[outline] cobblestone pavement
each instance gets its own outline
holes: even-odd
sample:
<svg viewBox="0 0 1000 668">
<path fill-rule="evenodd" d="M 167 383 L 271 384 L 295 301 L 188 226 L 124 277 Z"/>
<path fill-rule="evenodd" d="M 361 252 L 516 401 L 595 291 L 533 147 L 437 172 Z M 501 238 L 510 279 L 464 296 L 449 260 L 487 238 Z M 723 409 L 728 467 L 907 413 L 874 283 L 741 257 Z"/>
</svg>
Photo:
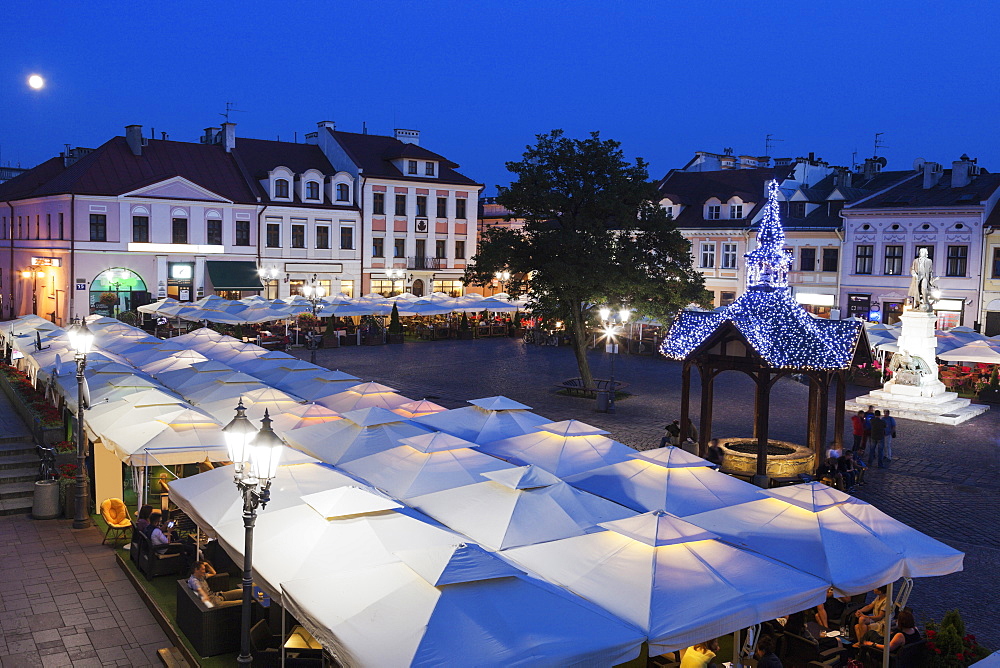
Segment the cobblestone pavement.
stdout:
<svg viewBox="0 0 1000 668">
<path fill-rule="evenodd" d="M 856 495 L 904 522 L 966 553 L 965 571 L 950 576 L 917 580 L 910 601 L 920 621 L 939 619 L 950 608 L 959 608 L 971 632 L 992 649 L 1000 649 L 1000 626 L 994 606 L 1000 575 L 1000 410 L 995 409 L 964 424 L 952 427 L 899 419 L 892 463 L 886 470 L 873 470 Z M 621 355 L 616 362 L 614 379 L 626 382 L 633 396 L 618 402 L 616 414 L 596 413 L 593 400 L 557 395 L 553 384 L 578 375 L 571 349 L 524 345 L 517 339 L 486 339 L 474 341 L 408 342 L 400 346 L 349 347 L 318 351 L 318 363 L 389 385 L 412 399 L 428 398 L 448 408 L 465 406 L 467 400 L 501 394 L 533 407 L 533 411 L 554 420 L 574 418 L 606 429 L 618 440 L 640 450 L 658 446 L 666 423 L 680 415 L 680 364 L 660 357 Z M 714 436 L 742 436 L 751 432 L 754 401 L 753 383 L 736 372 L 722 374 L 715 384 Z M 804 441 L 808 387 L 785 378 L 776 384 L 771 401 L 771 438 L 800 442 Z M 590 360 L 595 377 L 607 378 L 610 371 L 606 354 L 593 352 Z M 691 414 L 697 420 L 699 388 L 694 374 Z M 849 387 L 849 399 L 868 390 Z"/>
</svg>

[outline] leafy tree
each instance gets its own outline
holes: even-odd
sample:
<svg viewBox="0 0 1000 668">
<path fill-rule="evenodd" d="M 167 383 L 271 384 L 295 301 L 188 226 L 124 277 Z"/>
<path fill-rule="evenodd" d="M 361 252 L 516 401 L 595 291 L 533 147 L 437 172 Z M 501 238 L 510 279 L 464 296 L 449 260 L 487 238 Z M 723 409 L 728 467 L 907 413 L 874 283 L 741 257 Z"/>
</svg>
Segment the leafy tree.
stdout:
<svg viewBox="0 0 1000 668">
<path fill-rule="evenodd" d="M 646 164 L 640 157 L 634 164 L 625 159 L 617 141 L 601 139 L 596 131 L 585 139 L 568 139 L 560 129 L 537 136 L 537 143 L 526 150 L 521 161 L 508 162 L 506 168 L 517 177 L 508 187 L 499 187 L 498 202 L 512 212 L 512 217 L 525 220 L 522 230 L 494 226 L 483 233 L 476 255 L 465 272 L 468 284 L 487 285 L 498 271 L 507 270 L 513 275 L 507 291 L 515 297 L 527 291 L 533 313 L 546 319 L 563 321 L 571 337 L 580 375 L 588 389 L 594 386 L 586 354 L 589 324 L 595 323 L 595 310 L 604 304 L 629 307 L 635 314 L 665 319 L 690 303 L 707 301 L 701 274 L 693 268 L 689 242 L 682 237 L 660 205 L 658 190 L 649 179 Z"/>
</svg>

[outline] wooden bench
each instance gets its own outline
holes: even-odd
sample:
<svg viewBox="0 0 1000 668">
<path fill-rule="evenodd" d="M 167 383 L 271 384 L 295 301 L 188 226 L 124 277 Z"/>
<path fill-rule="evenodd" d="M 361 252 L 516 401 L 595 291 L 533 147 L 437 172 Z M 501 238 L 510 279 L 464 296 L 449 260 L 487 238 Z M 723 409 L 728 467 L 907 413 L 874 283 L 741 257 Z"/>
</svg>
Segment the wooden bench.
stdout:
<svg viewBox="0 0 1000 668">
<path fill-rule="evenodd" d="M 611 381 L 606 379 L 594 379 L 595 386 L 592 390 L 585 387 L 582 379 L 578 377 L 566 380 L 556 384 L 556 387 L 566 391 L 570 394 L 576 396 L 595 397 L 597 392 L 611 392 Z M 627 387 L 626 383 L 619 381 L 614 381 L 614 391 L 618 392 Z"/>
</svg>

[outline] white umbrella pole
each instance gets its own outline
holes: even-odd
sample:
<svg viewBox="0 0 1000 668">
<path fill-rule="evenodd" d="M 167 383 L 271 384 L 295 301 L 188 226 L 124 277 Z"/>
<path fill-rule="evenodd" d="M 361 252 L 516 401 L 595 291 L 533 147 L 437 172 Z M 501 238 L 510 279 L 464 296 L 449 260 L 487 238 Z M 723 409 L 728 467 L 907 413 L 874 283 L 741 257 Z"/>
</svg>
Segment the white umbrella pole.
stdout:
<svg viewBox="0 0 1000 668">
<path fill-rule="evenodd" d="M 889 668 L 889 648 L 891 633 L 891 627 L 893 616 L 893 607 L 894 603 L 893 590 L 894 581 L 886 584 L 886 598 L 887 602 L 884 617 L 883 643 L 882 668 Z"/>
</svg>

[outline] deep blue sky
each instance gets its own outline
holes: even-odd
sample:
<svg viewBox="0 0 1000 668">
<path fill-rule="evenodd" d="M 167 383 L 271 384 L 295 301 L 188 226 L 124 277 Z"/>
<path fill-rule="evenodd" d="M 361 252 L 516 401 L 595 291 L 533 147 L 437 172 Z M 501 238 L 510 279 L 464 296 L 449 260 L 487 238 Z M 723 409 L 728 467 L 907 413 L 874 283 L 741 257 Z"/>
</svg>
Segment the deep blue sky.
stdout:
<svg viewBox="0 0 1000 668">
<path fill-rule="evenodd" d="M 169 133 L 171 139 L 196 141 L 203 127 L 220 123 L 226 100 L 236 102 L 237 134 L 259 138 L 300 139 L 321 120 L 335 120 L 338 129 L 390 134 L 395 126 L 422 130 L 421 144 L 461 164 L 463 173 L 487 184 L 487 194 L 510 179 L 503 162 L 517 158 L 535 134 L 559 127 L 576 137 L 593 130 L 621 142 L 628 156 L 649 160 L 653 178 L 685 163 L 696 150 L 762 154 L 767 133 L 780 137 L 775 156 L 800 156 L 811 151 L 837 165 L 872 154 L 874 132 L 883 132 L 890 169 L 909 169 L 915 156 L 948 164 L 966 151 L 990 171 L 1000 171 L 1000 27 L 998 3 L 990 0 L 957 3 L 897 0 L 767 3 L 758 0 L 625 2 L 579 0 L 556 2 L 481 1 L 477 2 L 248 2 L 226 3 L 165 2 L 161 3 L 49 2 L 7 3 L 0 17 L 6 38 L 0 65 L 0 164 L 32 165 L 58 153 L 67 144 L 96 147 L 131 123 Z M 43 74 L 49 85 L 42 91 L 30 91 L 25 82 L 30 73 Z"/>
</svg>

